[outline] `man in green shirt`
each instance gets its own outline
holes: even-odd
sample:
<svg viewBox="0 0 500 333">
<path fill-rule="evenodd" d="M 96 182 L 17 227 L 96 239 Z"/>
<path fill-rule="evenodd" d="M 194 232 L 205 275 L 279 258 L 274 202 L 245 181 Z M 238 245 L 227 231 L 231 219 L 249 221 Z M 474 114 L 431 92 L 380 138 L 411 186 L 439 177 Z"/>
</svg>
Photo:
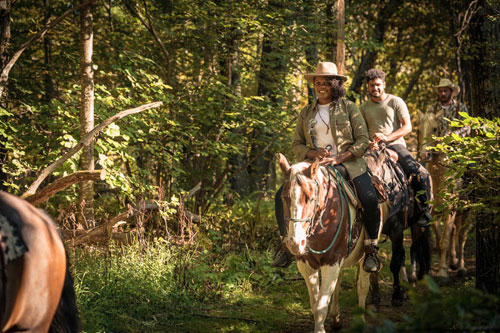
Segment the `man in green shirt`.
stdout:
<svg viewBox="0 0 500 333">
<path fill-rule="evenodd" d="M 420 226 L 426 226 L 431 219 L 429 203 L 427 203 L 430 184 L 426 178 L 421 176 L 419 165 L 411 155 L 407 149 L 404 137 L 411 132 L 412 128 L 410 116 L 408 109 L 404 101 L 398 97 L 385 92 L 385 74 L 382 70 L 376 69 L 371 69 L 366 72 L 367 87 L 369 94 L 369 100 L 363 104 L 360 108 L 367 124 L 370 140 L 377 142 L 384 142 L 387 146 L 398 154 L 398 161 L 408 177 L 413 176 L 412 185 L 416 193 L 421 193 L 417 197 L 422 214 L 417 223 Z"/>
</svg>

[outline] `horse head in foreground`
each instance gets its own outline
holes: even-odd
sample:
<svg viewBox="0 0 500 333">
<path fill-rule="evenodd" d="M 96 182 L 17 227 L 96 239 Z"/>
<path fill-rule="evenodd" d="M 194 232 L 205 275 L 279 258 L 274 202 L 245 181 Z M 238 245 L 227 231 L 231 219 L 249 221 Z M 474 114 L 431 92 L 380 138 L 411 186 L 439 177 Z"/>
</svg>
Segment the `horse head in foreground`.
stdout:
<svg viewBox="0 0 500 333">
<path fill-rule="evenodd" d="M 290 166 L 285 156 L 279 153 L 279 163 L 286 180 L 282 194 L 283 200 L 285 217 L 289 222 L 286 242 L 289 249 L 296 256 L 298 268 L 306 283 L 315 323 L 315 332 L 325 332 L 324 324 L 328 312 L 329 304 L 334 327 L 340 327 L 340 311 L 338 301 L 342 268 L 358 264 L 358 277 L 357 286 L 359 307 L 364 308 L 369 286 L 369 274 L 361 268 L 364 251 L 363 241 L 364 237 L 360 223 L 355 223 L 356 213 L 356 208 L 342 186 L 343 181 L 341 177 L 320 164 L 317 160 L 312 163 L 304 162 Z M 321 283 L 318 272 L 321 271 Z"/>
<path fill-rule="evenodd" d="M 24 200 L 4 192 L 0 192 L 0 234 L 2 241 L 0 252 L 2 261 L 2 280 L 0 294 L 1 332 L 27 331 L 32 332 L 61 332 L 78 332 L 78 319 L 72 278 L 67 267 L 66 257 L 63 243 L 56 229 L 55 225 L 47 215 Z"/>
</svg>

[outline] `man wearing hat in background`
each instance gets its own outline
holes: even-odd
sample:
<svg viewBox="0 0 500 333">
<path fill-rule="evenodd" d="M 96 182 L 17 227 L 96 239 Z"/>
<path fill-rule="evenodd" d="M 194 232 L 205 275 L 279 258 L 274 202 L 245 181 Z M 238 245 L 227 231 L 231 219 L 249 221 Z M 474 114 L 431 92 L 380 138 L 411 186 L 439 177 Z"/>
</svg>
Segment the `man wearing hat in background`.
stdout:
<svg viewBox="0 0 500 333">
<path fill-rule="evenodd" d="M 447 136 L 451 133 L 454 133 L 462 137 L 467 136 L 470 132 L 470 127 L 466 126 L 461 128 L 450 129 L 450 122 L 445 119 L 453 120 L 462 118 L 459 114 L 459 112 L 464 112 L 470 114 L 465 104 L 459 102 L 454 99 L 460 92 L 459 86 L 448 79 L 441 79 L 438 85 L 433 87 L 438 95 L 438 101 L 427 110 L 435 114 L 443 111 L 440 117 L 438 133 L 442 133 L 443 136 Z"/>
</svg>

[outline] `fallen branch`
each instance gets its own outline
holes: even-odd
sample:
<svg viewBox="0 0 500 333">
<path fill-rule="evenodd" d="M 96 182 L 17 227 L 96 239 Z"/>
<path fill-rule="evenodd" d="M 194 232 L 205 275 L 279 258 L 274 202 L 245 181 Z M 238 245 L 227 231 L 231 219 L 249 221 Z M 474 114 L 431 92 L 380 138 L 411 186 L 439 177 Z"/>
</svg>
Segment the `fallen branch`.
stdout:
<svg viewBox="0 0 500 333">
<path fill-rule="evenodd" d="M 162 102 L 155 102 L 153 103 L 147 104 L 120 112 L 107 119 L 84 136 L 79 143 L 72 148 L 62 157 L 58 160 L 54 162 L 42 171 L 38 178 L 30 185 L 28 189 L 20 198 L 26 198 L 35 194 L 39 186 L 53 171 L 81 149 L 89 144 L 98 133 L 107 126 L 113 122 L 129 115 L 138 113 L 149 109 L 156 108 L 162 105 Z"/>
<path fill-rule="evenodd" d="M 87 170 L 85 171 L 77 171 L 67 176 L 58 179 L 52 183 L 48 185 L 41 190 L 30 196 L 25 198 L 27 201 L 36 206 L 46 201 L 55 194 L 76 183 L 84 181 L 95 180 L 104 180 L 105 176 L 105 170 Z"/>
<path fill-rule="evenodd" d="M 0 77 L 0 100 L 3 95 L 4 90 L 7 83 L 10 71 L 23 52 L 30 46 L 40 39 L 51 29 L 62 21 L 67 16 L 75 11 L 78 11 L 91 5 L 96 1 L 94 0 L 90 0 L 66 11 L 61 15 L 54 20 L 47 24 L 40 32 L 33 36 L 26 42 L 20 46 L 20 47 L 13 55 L 9 61 L 2 70 Z"/>
</svg>

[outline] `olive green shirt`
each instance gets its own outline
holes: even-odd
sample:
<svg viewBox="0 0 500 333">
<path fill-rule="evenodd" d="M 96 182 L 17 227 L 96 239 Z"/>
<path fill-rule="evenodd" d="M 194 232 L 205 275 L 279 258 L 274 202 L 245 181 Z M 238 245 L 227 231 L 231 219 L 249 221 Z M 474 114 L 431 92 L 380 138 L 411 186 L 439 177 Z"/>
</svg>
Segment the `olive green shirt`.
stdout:
<svg viewBox="0 0 500 333">
<path fill-rule="evenodd" d="M 360 110 L 366 121 L 370 139 L 373 139 L 375 133 L 381 133 L 387 136 L 401 127 L 401 122 L 404 117 L 410 117 L 408 109 L 404 101 L 399 97 L 387 93 L 387 97 L 382 102 L 374 102 L 370 99 L 360 106 Z M 401 137 L 389 143 L 390 144 L 400 144 L 406 147 L 405 138 Z"/>
<path fill-rule="evenodd" d="M 362 157 L 366 150 L 369 144 L 368 133 L 365 121 L 362 115 L 354 103 L 344 99 L 339 102 L 341 107 L 336 107 L 336 103 L 332 102 L 330 105 L 329 114 L 330 131 L 337 148 L 338 155 L 339 155 L 349 150 L 355 157 L 342 163 L 347 170 L 351 179 L 353 179 L 366 172 L 366 163 Z M 306 160 L 306 154 L 311 149 L 315 149 L 313 142 L 315 133 L 311 133 L 312 126 L 311 122 L 314 121 L 317 111 L 318 113 L 317 100 L 301 110 L 297 121 L 292 143 L 292 147 L 295 157 L 297 163 Z"/>
</svg>

